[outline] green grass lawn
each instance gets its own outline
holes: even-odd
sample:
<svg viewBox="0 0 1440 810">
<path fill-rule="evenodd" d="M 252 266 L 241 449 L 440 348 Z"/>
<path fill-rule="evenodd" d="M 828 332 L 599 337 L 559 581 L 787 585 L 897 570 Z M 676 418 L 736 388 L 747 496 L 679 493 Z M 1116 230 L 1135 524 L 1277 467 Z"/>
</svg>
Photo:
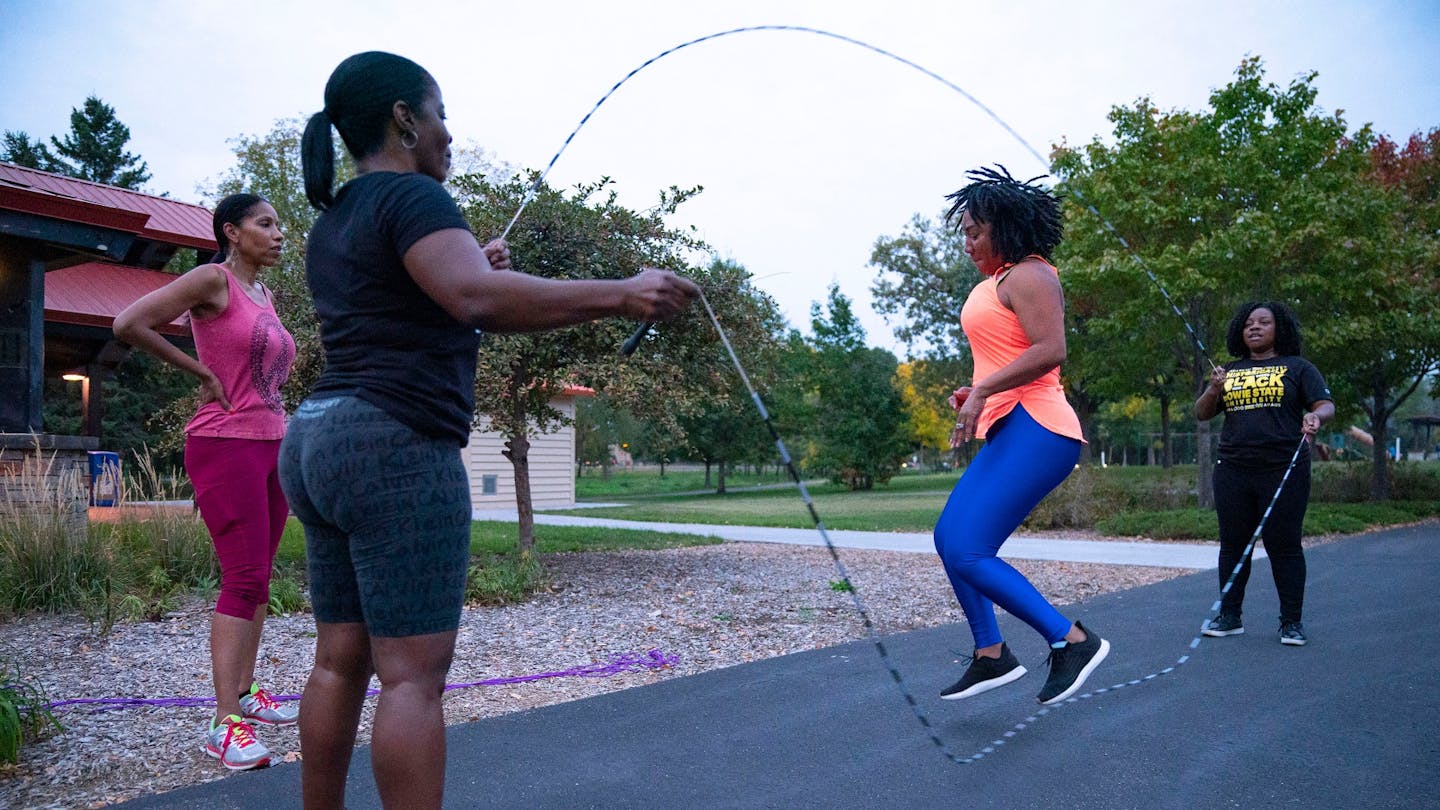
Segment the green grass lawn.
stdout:
<svg viewBox="0 0 1440 810">
<path fill-rule="evenodd" d="M 687 534 L 587 527 L 549 526 L 536 525 L 535 532 L 538 553 L 549 553 L 641 549 L 648 550 L 722 543 L 719 538 Z M 504 556 L 517 553 L 517 526 L 512 522 L 474 521 L 471 530 L 471 554 Z M 303 567 L 305 558 L 303 529 L 293 516 L 287 523 L 276 559 L 283 566 Z"/>
<path fill-rule="evenodd" d="M 689 492 L 712 491 L 718 484 L 718 476 L 713 470 L 707 486 L 704 471 L 681 470 L 668 470 L 662 478 L 655 469 L 638 470 L 613 469 L 607 478 L 596 468 L 588 468 L 576 481 L 576 496 L 578 501 L 601 501 Z M 763 485 L 785 484 L 791 480 L 784 470 L 772 470 L 760 475 L 749 472 L 732 472 L 726 475 L 727 489 Z"/>
<path fill-rule="evenodd" d="M 1372 529 L 1410 523 L 1440 515 L 1440 503 L 1414 501 L 1391 501 L 1383 503 L 1311 503 L 1307 510 L 1303 531 L 1304 536 L 1358 533 Z M 1218 520 L 1214 511 L 1191 508 L 1142 512 L 1127 512 L 1099 521 L 1096 527 L 1102 533 L 1123 536 L 1142 536 L 1160 539 L 1218 540 Z"/>
<path fill-rule="evenodd" d="M 806 483 L 822 522 L 829 528 L 861 530 L 922 532 L 931 530 L 958 475 L 952 474 L 903 475 L 867 491 L 851 492 L 843 486 L 824 482 Z M 815 524 L 792 482 L 781 488 L 725 494 L 681 495 L 628 499 L 625 506 L 563 511 L 556 513 L 632 520 L 807 528 Z"/>
</svg>

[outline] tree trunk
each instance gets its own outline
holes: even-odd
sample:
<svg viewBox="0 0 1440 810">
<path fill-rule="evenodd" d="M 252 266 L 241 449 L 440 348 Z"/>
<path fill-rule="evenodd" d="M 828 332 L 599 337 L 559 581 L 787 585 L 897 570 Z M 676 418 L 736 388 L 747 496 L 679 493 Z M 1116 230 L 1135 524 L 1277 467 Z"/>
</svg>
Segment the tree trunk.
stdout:
<svg viewBox="0 0 1440 810">
<path fill-rule="evenodd" d="M 725 483 L 727 463 L 722 459 L 717 463 L 718 471 L 717 480 L 718 478 L 717 494 L 726 494 L 726 485 Z M 708 480 L 708 463 L 707 465 L 707 482 Z"/>
<path fill-rule="evenodd" d="M 1196 419 L 1197 461 L 1197 496 L 1198 506 L 1202 509 L 1215 509 L 1215 504 L 1213 487 L 1214 449 L 1211 434 L 1211 421 Z"/>
<path fill-rule="evenodd" d="M 711 460 L 707 458 L 704 459 L 705 465 L 705 473 L 704 488 L 709 489 L 711 485 Z"/>
<path fill-rule="evenodd" d="M 1170 469 L 1174 464 L 1173 441 L 1173 435 L 1171 427 L 1171 397 L 1167 394 L 1161 394 L 1159 398 L 1161 426 L 1161 465 L 1163 469 Z"/>
<path fill-rule="evenodd" d="M 1372 447 L 1372 477 L 1370 495 L 1371 501 L 1383 501 L 1389 499 L 1390 490 L 1387 427 L 1389 412 L 1386 408 L 1386 391 L 1378 376 L 1372 394 L 1372 406 L 1370 410 L 1374 443 Z"/>
<path fill-rule="evenodd" d="M 535 545 L 533 505 L 530 484 L 528 453 L 530 446 L 528 439 L 523 433 L 512 433 L 505 445 L 506 449 L 502 452 L 512 463 L 514 474 L 518 532 L 517 545 L 521 558 L 533 558 Z"/>
</svg>

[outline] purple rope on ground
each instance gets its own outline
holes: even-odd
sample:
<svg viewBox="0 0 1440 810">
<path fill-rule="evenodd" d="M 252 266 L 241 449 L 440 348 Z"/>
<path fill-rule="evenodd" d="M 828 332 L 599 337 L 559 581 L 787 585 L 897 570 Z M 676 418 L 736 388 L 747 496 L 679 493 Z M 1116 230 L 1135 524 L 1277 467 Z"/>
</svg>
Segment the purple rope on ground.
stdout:
<svg viewBox="0 0 1440 810">
<path fill-rule="evenodd" d="M 562 677 L 598 678 L 647 669 L 662 669 L 675 666 L 679 661 L 678 656 L 667 655 L 656 648 L 643 654 L 625 653 L 613 655 L 607 663 L 594 663 L 562 670 L 515 676 L 501 677 L 465 683 L 447 684 L 445 691 L 476 687 L 515 684 Z M 153 699 L 131 698 L 84 698 L 56 701 L 46 704 L 43 708 L 50 711 L 80 706 L 92 706 L 90 714 L 127 708 L 155 707 L 174 708 L 213 706 L 217 702 L 212 697 L 170 697 Z M 274 700 L 282 702 L 300 700 L 300 694 L 271 695 Z M 367 690 L 367 696 L 378 696 L 380 689 Z"/>
</svg>

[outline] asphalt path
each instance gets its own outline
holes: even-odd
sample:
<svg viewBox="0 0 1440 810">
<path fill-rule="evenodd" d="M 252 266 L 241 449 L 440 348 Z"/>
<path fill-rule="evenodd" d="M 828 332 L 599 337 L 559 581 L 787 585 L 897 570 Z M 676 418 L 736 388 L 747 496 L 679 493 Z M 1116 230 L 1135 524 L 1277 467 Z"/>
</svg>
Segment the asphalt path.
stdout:
<svg viewBox="0 0 1440 810">
<path fill-rule="evenodd" d="M 1267 561 L 1257 561 L 1247 597 L 1246 635 L 1202 640 L 1198 632 L 1219 590 L 1215 570 L 1099 597 L 1066 610 L 1111 641 L 1114 650 L 1076 699 L 1045 711 L 1033 701 L 1044 679 L 1044 644 L 1033 632 L 1007 615 L 1000 621 L 1014 650 L 1031 672 L 1013 684 L 969 700 L 941 702 L 935 694 L 963 671 L 956 658 L 971 645 L 963 624 L 887 636 L 882 641 L 945 749 L 935 746 L 882 664 L 871 640 L 791 655 L 449 728 L 446 806 L 456 808 L 1034 808 L 1435 808 L 1440 749 L 1434 729 L 1440 654 L 1435 583 L 1440 575 L 1440 524 L 1432 523 L 1357 536 L 1310 549 L 1306 613 L 1310 644 L 1291 648 L 1278 643 L 1277 603 Z M 298 806 L 299 766 L 287 764 L 127 803 L 125 808 L 233 808 Z M 346 801 L 353 810 L 379 807 L 366 749 L 358 749 Z"/>
</svg>

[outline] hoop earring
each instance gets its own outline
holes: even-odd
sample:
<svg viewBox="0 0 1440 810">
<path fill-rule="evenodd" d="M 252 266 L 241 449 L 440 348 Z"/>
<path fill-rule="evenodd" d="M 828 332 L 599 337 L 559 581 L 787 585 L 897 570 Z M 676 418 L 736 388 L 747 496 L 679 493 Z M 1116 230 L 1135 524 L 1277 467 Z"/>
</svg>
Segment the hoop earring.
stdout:
<svg viewBox="0 0 1440 810">
<path fill-rule="evenodd" d="M 419 141 L 418 134 L 413 130 L 407 130 L 401 134 L 400 142 L 403 147 L 412 151 L 417 146 Z"/>
</svg>

